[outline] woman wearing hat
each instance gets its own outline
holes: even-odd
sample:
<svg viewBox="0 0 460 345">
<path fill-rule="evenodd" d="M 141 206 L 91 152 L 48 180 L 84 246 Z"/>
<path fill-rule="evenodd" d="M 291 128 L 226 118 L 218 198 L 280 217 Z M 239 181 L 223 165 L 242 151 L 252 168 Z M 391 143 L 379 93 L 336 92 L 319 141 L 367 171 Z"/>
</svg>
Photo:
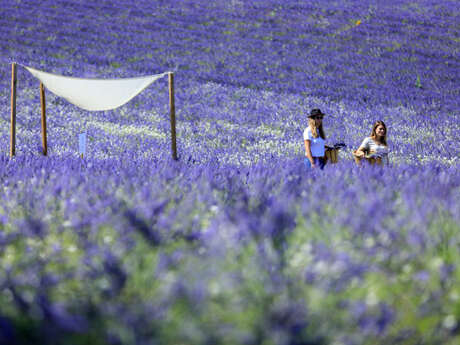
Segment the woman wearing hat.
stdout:
<svg viewBox="0 0 460 345">
<path fill-rule="evenodd" d="M 305 146 L 305 155 L 306 157 L 304 161 L 306 168 L 314 168 L 318 167 L 323 170 L 325 163 L 324 154 L 325 156 L 325 136 L 323 128 L 322 121 L 324 115 L 320 109 L 312 109 L 308 117 L 309 126 L 305 129 L 303 134 Z"/>
</svg>

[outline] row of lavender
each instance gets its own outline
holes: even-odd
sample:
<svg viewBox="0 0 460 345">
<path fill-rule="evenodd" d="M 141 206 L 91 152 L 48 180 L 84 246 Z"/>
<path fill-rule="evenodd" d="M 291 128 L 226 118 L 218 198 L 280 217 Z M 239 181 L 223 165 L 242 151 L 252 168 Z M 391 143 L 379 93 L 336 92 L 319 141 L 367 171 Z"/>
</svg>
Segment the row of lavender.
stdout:
<svg viewBox="0 0 460 345">
<path fill-rule="evenodd" d="M 251 5 L 238 1 L 125 2 L 45 1 L 17 1 L 1 5 L 7 16 L 1 16 L 1 83 L 0 170 L 1 187 L 0 220 L 0 343 L 147 344 L 157 343 L 270 344 L 455 344 L 459 341 L 460 300 L 459 242 L 458 101 L 457 64 L 458 14 L 450 1 L 398 2 L 377 6 L 364 2 L 338 3 L 253 1 Z M 85 113 L 48 93 L 49 158 L 40 156 L 40 136 L 38 84 L 26 71 L 19 69 L 17 157 L 8 158 L 9 64 L 12 60 L 66 75 L 114 77 L 154 73 L 176 68 L 176 89 L 179 162 L 170 160 L 167 84 L 162 79 L 127 105 L 112 112 Z M 339 164 L 307 175 L 302 167 L 302 132 L 307 111 L 316 106 L 326 112 L 325 126 L 329 144 L 346 141 Z M 386 170 L 355 167 L 349 151 L 357 146 L 377 118 L 388 123 L 393 165 Z M 88 133 L 88 151 L 83 160 L 78 155 L 78 133 Z"/>
<path fill-rule="evenodd" d="M 125 156 L 120 163 L 101 161 L 82 162 L 71 157 L 58 159 L 20 158 L 13 162 L 4 160 L 2 165 L 3 187 L 1 246 L 2 250 L 1 301 L 3 337 L 10 330 L 12 339 L 33 340 L 51 344 L 56 337 L 70 341 L 88 339 L 114 343 L 148 343 L 153 340 L 178 343 L 303 343 L 322 344 L 337 342 L 352 344 L 422 341 L 451 344 L 456 342 L 459 299 L 458 252 L 459 205 L 457 201 L 460 177 L 457 169 L 427 164 L 422 171 L 414 165 L 388 169 L 360 169 L 347 162 L 306 177 L 301 161 L 285 160 L 269 169 L 263 164 L 237 168 L 214 163 L 198 165 L 169 161 L 154 162 Z M 19 332 L 26 328 L 30 334 Z"/>
<path fill-rule="evenodd" d="M 269 169 L 263 164 L 237 168 L 214 163 L 198 165 L 169 161 L 154 162 L 125 156 L 121 162 L 82 162 L 71 157 L 58 159 L 18 158 L 15 162 L 3 161 L 2 172 L 4 179 L 0 243 L 2 247 L 1 304 L 3 337 L 10 330 L 11 338 L 52 344 L 55 337 L 72 342 L 88 339 L 96 343 L 149 343 L 156 340 L 162 343 L 255 343 L 367 344 L 408 343 L 418 341 L 453 344 L 458 340 L 459 275 L 458 194 L 460 175 L 456 169 L 427 164 L 422 171 L 414 165 L 388 169 L 361 169 L 346 163 L 306 177 L 301 161 L 285 160 Z"/>
</svg>

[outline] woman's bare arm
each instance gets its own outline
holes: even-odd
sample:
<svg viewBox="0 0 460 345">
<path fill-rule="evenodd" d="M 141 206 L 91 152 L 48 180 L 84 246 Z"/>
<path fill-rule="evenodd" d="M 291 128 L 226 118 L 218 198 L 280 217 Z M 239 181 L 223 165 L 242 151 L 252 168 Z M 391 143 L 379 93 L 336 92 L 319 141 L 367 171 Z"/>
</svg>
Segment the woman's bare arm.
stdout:
<svg viewBox="0 0 460 345">
<path fill-rule="evenodd" d="M 355 155 L 358 156 L 365 156 L 368 152 L 369 151 L 367 145 L 366 147 L 367 143 L 366 139 L 365 139 L 358 149 L 355 151 Z"/>
<path fill-rule="evenodd" d="M 311 151 L 311 141 L 309 140 L 304 140 L 305 146 L 306 155 L 310 162 L 313 168 L 315 166 L 313 157 Z"/>
<path fill-rule="evenodd" d="M 366 153 L 366 151 L 364 147 L 360 147 L 355 151 L 355 155 L 358 156 L 364 156 Z"/>
</svg>

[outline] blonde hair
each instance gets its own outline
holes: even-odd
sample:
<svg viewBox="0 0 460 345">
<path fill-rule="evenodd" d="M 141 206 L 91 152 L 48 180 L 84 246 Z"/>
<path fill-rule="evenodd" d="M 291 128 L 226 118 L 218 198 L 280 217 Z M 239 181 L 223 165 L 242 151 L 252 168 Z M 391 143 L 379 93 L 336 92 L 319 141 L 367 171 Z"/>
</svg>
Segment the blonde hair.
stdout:
<svg viewBox="0 0 460 345">
<path fill-rule="evenodd" d="M 309 119 L 309 126 L 312 132 L 312 136 L 315 138 L 317 138 L 319 132 L 319 135 L 322 139 L 326 139 L 322 123 L 317 127 L 314 119 L 310 118 Z"/>
</svg>

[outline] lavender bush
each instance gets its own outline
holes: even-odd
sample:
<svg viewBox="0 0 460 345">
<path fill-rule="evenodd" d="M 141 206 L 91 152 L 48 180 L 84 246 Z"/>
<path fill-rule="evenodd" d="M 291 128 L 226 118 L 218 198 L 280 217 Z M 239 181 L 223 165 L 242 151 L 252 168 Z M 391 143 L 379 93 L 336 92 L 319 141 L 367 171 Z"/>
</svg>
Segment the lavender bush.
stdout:
<svg viewBox="0 0 460 345">
<path fill-rule="evenodd" d="M 172 1 L 15 1 L 1 1 L 0 32 L 0 182 L 0 344 L 428 344 L 457 344 L 460 340 L 460 224 L 459 121 L 459 11 L 454 1 L 335 1 Z M 159 80 L 130 102 L 114 111 L 88 113 L 47 92 L 48 157 L 41 156 L 39 82 L 20 66 L 18 72 L 16 157 L 9 158 L 10 66 L 12 61 L 63 75 L 108 78 L 137 76 L 173 70 L 176 74 L 176 100 L 179 161 L 171 160 L 167 80 Z M 327 115 L 324 120 L 328 144 L 346 142 L 338 164 L 327 166 L 324 171 L 304 171 L 302 134 L 310 108 L 321 108 Z M 379 118 L 389 127 L 390 167 L 356 167 L 351 154 Z M 83 159 L 78 155 L 78 134 L 87 133 L 87 152 Z"/>
</svg>

